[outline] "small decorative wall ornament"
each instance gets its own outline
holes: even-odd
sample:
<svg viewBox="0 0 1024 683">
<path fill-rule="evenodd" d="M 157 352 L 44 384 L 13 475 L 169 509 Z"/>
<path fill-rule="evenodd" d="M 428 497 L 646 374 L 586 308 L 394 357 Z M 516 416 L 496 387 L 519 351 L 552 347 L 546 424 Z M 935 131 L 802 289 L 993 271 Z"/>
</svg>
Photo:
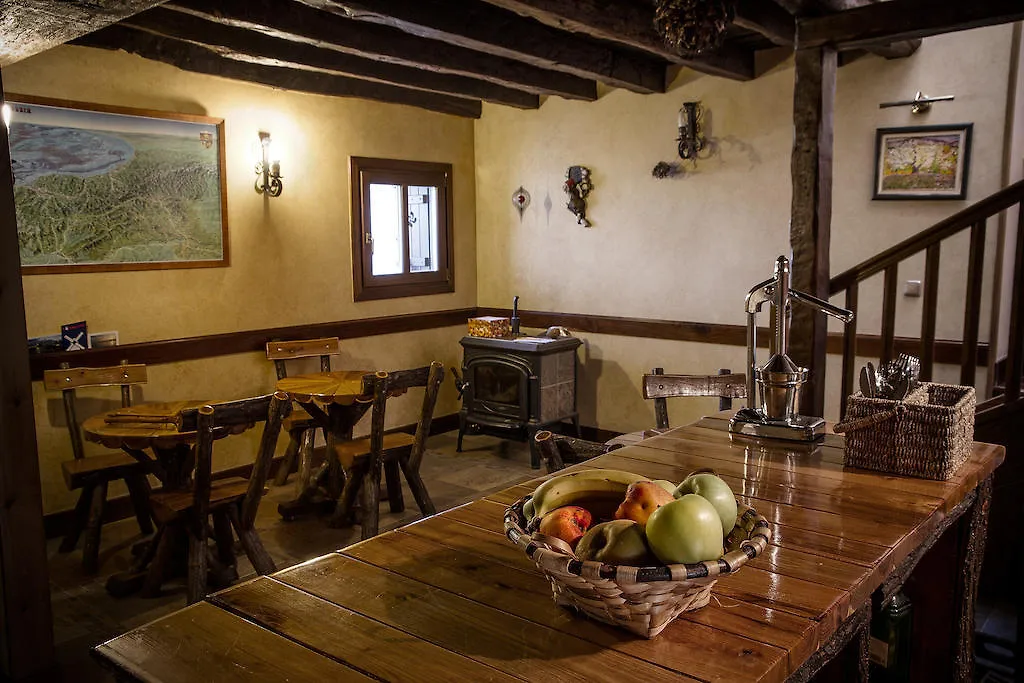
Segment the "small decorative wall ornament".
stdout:
<svg viewBox="0 0 1024 683">
<path fill-rule="evenodd" d="M 656 164 L 652 170 L 652 176 L 657 179 L 663 179 L 685 174 L 681 164 L 674 162 L 667 162 L 661 161 Z"/>
<path fill-rule="evenodd" d="M 657 0 L 655 11 L 655 27 L 664 40 L 667 46 L 681 54 L 698 55 L 716 51 L 723 44 L 727 26 L 732 23 L 735 17 L 735 0 Z"/>
<path fill-rule="evenodd" d="M 566 172 L 566 178 L 563 188 L 567 195 L 567 207 L 577 218 L 577 223 L 587 228 L 593 225 L 586 219 L 586 199 L 592 190 L 591 173 L 587 167 L 581 166 L 570 166 Z"/>
<path fill-rule="evenodd" d="M 677 126 L 678 130 L 677 145 L 677 151 L 680 157 L 685 160 L 690 160 L 695 163 L 699 153 L 704 150 L 707 141 L 704 132 L 704 110 L 700 102 L 684 102 L 678 113 Z"/>
<path fill-rule="evenodd" d="M 531 197 L 528 191 L 521 186 L 513 193 L 512 200 L 513 204 L 519 215 L 521 222 L 525 209 L 531 204 Z"/>
</svg>

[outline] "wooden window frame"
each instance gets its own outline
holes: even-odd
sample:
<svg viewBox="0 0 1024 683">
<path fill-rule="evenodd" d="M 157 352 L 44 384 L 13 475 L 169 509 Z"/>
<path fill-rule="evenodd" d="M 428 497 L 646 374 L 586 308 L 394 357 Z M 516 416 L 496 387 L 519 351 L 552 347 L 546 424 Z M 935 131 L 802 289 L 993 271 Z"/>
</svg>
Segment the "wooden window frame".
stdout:
<svg viewBox="0 0 1024 683">
<path fill-rule="evenodd" d="M 363 301 L 416 296 L 454 292 L 453 211 L 452 164 L 358 157 L 351 157 L 351 171 L 353 294 L 355 301 Z M 364 179 L 392 184 L 432 186 L 439 187 L 438 198 L 438 271 L 416 273 L 408 272 L 392 275 L 372 275 L 372 245 L 365 239 L 370 227 L 363 217 L 368 216 L 369 184 Z M 409 269 L 409 245 L 408 226 L 403 222 L 403 238 L 404 268 Z M 408 214 L 407 207 L 403 212 L 403 216 Z M 407 195 L 403 191 L 403 203 Z"/>
</svg>

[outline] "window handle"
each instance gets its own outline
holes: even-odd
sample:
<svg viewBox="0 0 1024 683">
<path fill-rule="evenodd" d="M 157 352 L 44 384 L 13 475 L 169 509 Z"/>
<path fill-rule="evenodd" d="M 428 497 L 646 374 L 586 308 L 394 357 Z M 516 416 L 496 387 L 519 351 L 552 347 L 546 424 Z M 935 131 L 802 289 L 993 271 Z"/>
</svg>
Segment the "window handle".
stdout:
<svg viewBox="0 0 1024 683">
<path fill-rule="evenodd" d="M 364 232 L 364 240 L 365 244 L 370 245 L 372 245 L 373 242 L 373 238 L 371 233 L 370 232 L 366 232 L 365 234 Z"/>
</svg>

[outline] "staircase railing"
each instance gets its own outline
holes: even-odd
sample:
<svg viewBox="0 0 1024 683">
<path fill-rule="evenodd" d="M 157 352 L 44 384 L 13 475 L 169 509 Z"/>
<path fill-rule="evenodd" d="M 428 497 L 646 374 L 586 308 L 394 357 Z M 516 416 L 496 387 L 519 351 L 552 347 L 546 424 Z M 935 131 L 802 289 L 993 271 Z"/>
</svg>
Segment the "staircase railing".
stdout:
<svg viewBox="0 0 1024 683">
<path fill-rule="evenodd" d="M 1014 256 L 1012 295 L 1007 345 L 1005 393 L 979 405 L 979 410 L 1018 401 L 1021 396 L 1022 356 L 1024 352 L 1024 250 L 1024 181 L 1020 181 L 970 206 L 948 218 L 832 278 L 830 282 L 830 295 L 835 295 L 845 291 L 845 307 L 857 312 L 859 283 L 881 272 L 884 278 L 881 330 L 881 362 L 894 358 L 896 301 L 899 263 L 925 251 L 923 306 L 920 341 L 921 376 L 925 381 L 932 378 L 935 359 L 935 337 L 941 243 L 965 230 L 970 229 L 966 301 L 963 330 L 960 383 L 974 386 L 977 361 L 986 226 L 989 219 L 1015 205 L 1019 207 Z M 844 330 L 842 378 L 843 414 L 847 397 L 854 392 L 857 339 L 855 318 Z M 995 340 L 990 340 L 990 348 L 995 349 Z"/>
</svg>

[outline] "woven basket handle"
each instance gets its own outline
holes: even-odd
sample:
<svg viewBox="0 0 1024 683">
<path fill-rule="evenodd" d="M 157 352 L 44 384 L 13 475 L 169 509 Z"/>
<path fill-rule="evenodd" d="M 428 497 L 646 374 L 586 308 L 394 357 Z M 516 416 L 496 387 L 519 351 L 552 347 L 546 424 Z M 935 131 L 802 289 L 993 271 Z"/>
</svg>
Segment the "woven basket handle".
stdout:
<svg viewBox="0 0 1024 683">
<path fill-rule="evenodd" d="M 837 423 L 833 426 L 833 431 L 840 434 L 847 432 L 851 432 L 866 428 L 871 427 L 898 416 L 902 415 L 907 409 L 901 404 L 889 410 L 878 412 L 859 419 Z"/>
</svg>

